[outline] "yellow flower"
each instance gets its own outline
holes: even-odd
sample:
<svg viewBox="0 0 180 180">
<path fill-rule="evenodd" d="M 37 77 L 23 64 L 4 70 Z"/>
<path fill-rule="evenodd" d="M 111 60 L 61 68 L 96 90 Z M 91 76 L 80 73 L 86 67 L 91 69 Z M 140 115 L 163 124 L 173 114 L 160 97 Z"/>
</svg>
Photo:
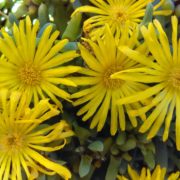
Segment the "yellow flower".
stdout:
<svg viewBox="0 0 180 180">
<path fill-rule="evenodd" d="M 58 110 L 54 108 L 49 104 L 47 99 L 39 101 L 39 103 L 32 109 L 28 108 L 25 96 L 21 96 L 18 92 L 14 92 L 10 93 L 7 90 L 3 89 L 0 92 L 0 105 L 1 109 L 0 114 L 0 179 L 22 180 L 22 169 L 27 176 L 28 180 L 36 178 L 35 176 L 38 176 L 38 172 L 50 175 L 57 173 L 65 179 L 68 179 L 72 176 L 69 170 L 61 165 L 50 160 L 44 157 L 40 152 L 52 152 L 63 148 L 66 143 L 66 137 L 72 136 L 73 134 L 68 125 L 65 121 L 61 121 L 53 125 L 47 126 L 42 125 L 45 121 L 54 116 L 60 113 Z M 57 142 L 58 141 L 62 143 L 58 146 L 52 147 L 46 144 L 53 142 Z"/>
<path fill-rule="evenodd" d="M 108 1 L 102 0 L 90 0 L 90 2 L 95 6 L 90 6 L 88 5 L 77 8 L 72 15 L 73 15 L 78 12 L 86 12 L 95 14 L 95 15 L 86 20 L 83 27 L 85 33 L 90 33 L 91 38 L 96 36 L 96 34 L 100 34 L 100 36 L 104 34 L 105 24 L 106 23 L 109 25 L 113 33 L 119 36 L 124 29 L 125 26 L 127 26 L 129 30 L 129 32 L 132 32 L 142 20 L 142 19 L 145 15 L 145 11 L 148 3 L 155 1 L 153 0 L 106 0 Z M 158 10 L 159 7 L 163 4 L 165 0 L 160 0 L 160 2 L 154 6 L 153 11 L 154 9 L 154 15 L 167 15 L 171 14 L 172 11 L 168 10 Z"/>
<path fill-rule="evenodd" d="M 144 68 L 134 69 L 131 70 L 117 73 L 112 76 L 113 78 L 117 78 L 121 80 L 130 80 L 136 82 L 153 83 L 153 86 L 149 88 L 142 92 L 139 92 L 135 95 L 128 97 L 120 99 L 118 102 L 119 105 L 132 103 L 148 98 L 152 96 L 154 97 L 150 103 L 146 106 L 142 108 L 135 110 L 130 113 L 132 116 L 136 116 L 146 112 L 152 108 L 152 112 L 146 120 L 145 120 L 140 128 L 140 132 L 145 132 L 149 130 L 148 138 L 151 138 L 155 136 L 162 125 L 165 123 L 163 138 L 164 141 L 167 140 L 169 132 L 170 125 L 173 118 L 173 113 L 176 112 L 176 141 L 177 149 L 180 150 L 180 85 L 180 40 L 177 39 L 178 35 L 178 21 L 176 16 L 172 16 L 172 50 L 167 37 L 161 25 L 158 20 L 154 20 L 154 23 L 149 24 L 148 28 L 142 26 L 142 33 L 149 50 L 153 54 L 147 57 L 141 53 L 138 52 L 127 47 L 121 47 L 122 52 L 131 58 L 135 60 L 140 63 L 145 65 Z M 157 35 L 156 30 L 159 30 Z"/>
<path fill-rule="evenodd" d="M 130 81 L 112 80 L 110 79 L 110 75 L 121 70 L 135 68 L 140 66 L 136 62 L 131 60 L 122 54 L 118 49 L 117 41 L 113 36 L 108 26 L 106 26 L 105 34 L 103 39 L 99 37 L 96 43 L 89 39 L 84 39 L 84 41 L 90 46 L 86 48 L 85 46 L 79 44 L 79 48 L 83 59 L 85 63 L 85 68 L 82 68 L 79 72 L 84 75 L 80 77 L 74 77 L 70 78 L 79 86 L 84 86 L 82 90 L 72 95 L 72 98 L 78 98 L 74 103 L 75 106 L 87 103 L 78 111 L 77 115 L 81 115 L 85 114 L 83 117 L 83 122 L 93 117 L 90 128 L 93 128 L 97 126 L 97 130 L 101 131 L 108 117 L 109 109 L 111 112 L 110 118 L 111 134 L 114 135 L 117 131 L 119 126 L 121 130 L 125 130 L 125 110 L 141 107 L 140 103 L 135 103 L 131 105 L 120 106 L 116 106 L 116 99 L 129 95 L 146 88 L 146 86 L 142 84 Z M 127 28 L 123 33 L 123 36 L 118 40 L 120 45 L 127 45 L 131 47 L 135 47 L 137 41 L 137 37 L 136 33 L 131 37 L 129 37 Z M 133 126 L 135 127 L 137 126 L 137 122 L 136 118 L 129 116 L 129 118 Z M 143 45 L 136 50 L 146 53 L 145 50 L 147 48 Z M 143 114 L 141 118 L 145 118 Z"/>
<path fill-rule="evenodd" d="M 129 166 L 128 167 L 128 173 L 130 177 L 131 180 L 165 180 L 166 170 L 166 168 L 161 168 L 158 164 L 152 173 L 151 173 L 149 169 L 143 168 L 141 171 L 140 175 L 133 169 Z M 168 180 L 178 180 L 180 177 L 180 172 L 175 172 L 177 173 L 172 173 L 168 178 Z M 129 179 L 124 176 L 122 176 L 118 175 L 117 178 L 119 180 L 127 180 Z"/>
<path fill-rule="evenodd" d="M 24 93 L 26 93 L 28 98 L 27 101 L 30 102 L 33 100 L 34 104 L 37 104 L 39 100 L 48 97 L 53 101 L 62 109 L 62 105 L 57 97 L 69 100 L 70 94 L 61 89 L 60 89 L 59 85 L 77 86 L 73 82 L 67 79 L 66 76 L 71 73 L 76 72 L 79 68 L 75 66 L 63 66 L 63 64 L 68 62 L 79 55 L 74 51 L 69 51 L 62 53 L 58 52 L 69 42 L 66 39 L 59 41 L 55 44 L 55 41 L 59 35 L 59 31 L 52 32 L 52 26 L 50 25 L 45 28 L 39 40 L 36 35 L 39 28 L 39 22 L 38 20 L 32 25 L 30 18 L 26 16 L 26 19 L 19 22 L 19 27 L 14 23 L 13 28 L 12 36 L 7 33 L 3 28 L 2 33 L 2 37 L 0 37 L 0 51 L 4 54 L 5 58 L 1 58 L 0 65 L 0 88 L 4 87 L 9 89 L 13 91 L 18 90 Z"/>
</svg>

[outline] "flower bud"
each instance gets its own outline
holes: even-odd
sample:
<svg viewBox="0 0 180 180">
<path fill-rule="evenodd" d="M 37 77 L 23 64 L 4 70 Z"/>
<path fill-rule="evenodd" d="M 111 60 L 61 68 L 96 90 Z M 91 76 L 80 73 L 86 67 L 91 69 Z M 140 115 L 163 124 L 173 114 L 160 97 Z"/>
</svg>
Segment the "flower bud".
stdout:
<svg viewBox="0 0 180 180">
<path fill-rule="evenodd" d="M 163 10 L 170 10 L 174 11 L 175 7 L 174 2 L 171 0 L 165 0 L 161 7 L 162 7 Z"/>
</svg>

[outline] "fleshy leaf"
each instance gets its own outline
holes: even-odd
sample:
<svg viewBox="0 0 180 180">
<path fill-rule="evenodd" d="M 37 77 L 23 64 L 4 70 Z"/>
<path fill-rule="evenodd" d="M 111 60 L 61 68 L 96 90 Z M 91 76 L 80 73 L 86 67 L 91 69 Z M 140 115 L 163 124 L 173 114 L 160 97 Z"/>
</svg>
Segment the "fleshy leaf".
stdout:
<svg viewBox="0 0 180 180">
<path fill-rule="evenodd" d="M 89 149 L 96 152 L 97 151 L 102 152 L 104 148 L 104 146 L 102 142 L 100 141 L 95 141 L 91 143 L 88 147 L 88 149 Z"/>
<path fill-rule="evenodd" d="M 85 176 L 89 173 L 91 166 L 92 158 L 91 157 L 87 155 L 83 155 L 81 158 L 81 160 L 79 168 L 79 173 L 80 177 L 84 177 Z"/>
</svg>

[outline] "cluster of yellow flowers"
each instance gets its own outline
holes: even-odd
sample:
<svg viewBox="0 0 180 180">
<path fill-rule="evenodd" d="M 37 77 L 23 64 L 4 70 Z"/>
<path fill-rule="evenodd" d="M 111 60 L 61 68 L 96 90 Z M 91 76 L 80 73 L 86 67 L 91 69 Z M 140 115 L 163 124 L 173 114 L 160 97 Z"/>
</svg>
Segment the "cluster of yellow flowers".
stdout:
<svg viewBox="0 0 180 180">
<path fill-rule="evenodd" d="M 164 168 L 162 168 L 158 165 L 151 174 L 150 170 L 145 168 L 142 168 L 140 175 L 133 169 L 129 166 L 128 167 L 128 173 L 131 179 L 134 180 L 164 180 L 166 176 L 166 169 Z M 180 177 L 180 172 L 177 172 L 170 174 L 168 178 L 166 179 L 171 180 L 178 180 Z M 122 176 L 118 175 L 117 178 L 119 180 L 129 180 L 124 176 Z"/>
<path fill-rule="evenodd" d="M 61 65 L 70 61 L 79 55 L 74 51 L 70 51 L 63 53 L 58 52 L 67 44 L 68 40 L 64 40 L 54 43 L 60 33 L 57 31 L 52 32 L 52 26 L 48 26 L 44 31 L 40 39 L 37 39 L 37 32 L 39 28 L 39 23 L 38 19 L 33 25 L 30 19 L 27 15 L 26 20 L 21 20 L 18 26 L 14 23 L 11 35 L 3 29 L 1 31 L 2 35 L 0 39 L 0 44 L 2 55 L 0 61 L 0 109 L 1 107 L 0 117 L 0 179 L 6 180 L 10 179 L 15 180 L 22 180 L 22 168 L 25 172 L 28 179 L 35 179 L 39 176 L 38 172 L 50 175 L 57 173 L 65 179 L 69 179 L 71 175 L 70 171 L 66 168 L 59 164 L 49 160 L 43 156 L 40 152 L 52 152 L 63 148 L 66 143 L 66 138 L 74 135 L 74 133 L 66 122 L 62 120 L 55 124 L 47 126 L 43 126 L 43 123 L 50 118 L 59 114 L 62 108 L 62 104 L 57 97 L 69 100 L 70 94 L 59 88 L 58 85 L 61 84 L 73 86 L 77 86 L 72 81 L 65 78 L 64 77 L 71 73 L 75 72 L 81 68 L 74 66 L 65 67 Z M 49 104 L 49 99 L 57 105 Z M 52 147 L 52 142 L 55 142 L 56 146 Z"/>
<path fill-rule="evenodd" d="M 50 175 L 57 173 L 66 180 L 72 177 L 70 171 L 61 165 L 47 159 L 39 152 L 51 152 L 63 148 L 66 143 L 66 138 L 75 135 L 68 125 L 63 119 L 55 124 L 45 127 L 42 125 L 45 121 L 58 114 L 63 107 L 60 98 L 71 102 L 76 106 L 83 105 L 76 114 L 82 117 L 83 122 L 91 119 L 90 129 L 97 127 L 97 131 L 101 131 L 108 117 L 110 118 L 110 129 L 111 135 L 115 135 L 118 129 L 124 131 L 126 128 L 126 113 L 133 127 L 138 127 L 137 115 L 142 120 L 142 124 L 139 130 L 141 133 L 149 131 L 148 136 L 149 139 L 155 136 L 162 125 L 165 124 L 163 137 L 163 141 L 167 140 L 170 126 L 174 112 L 176 110 L 176 140 L 177 150 L 180 150 L 180 105 L 180 41 L 178 38 L 178 21 L 176 16 L 172 16 L 172 48 L 165 32 L 159 21 L 155 19 L 154 21 L 148 24 L 148 27 L 142 26 L 139 31 L 138 26 L 141 22 L 148 4 L 151 0 L 90 0 L 97 7 L 91 6 L 83 6 L 76 9 L 73 15 L 80 12 L 88 12 L 97 14 L 84 21 L 83 29 L 86 37 L 82 39 L 86 45 L 79 43 L 79 55 L 75 50 L 61 51 L 68 42 L 68 39 L 57 40 L 60 31 L 54 31 L 52 26 L 50 25 L 45 28 L 40 38 L 37 38 L 39 23 L 37 19 L 33 25 L 28 16 L 19 22 L 19 25 L 14 24 L 12 28 L 12 34 L 2 29 L 0 40 L 0 51 L 2 54 L 0 61 L 0 138 L 0 179 L 6 180 L 10 179 L 15 180 L 22 180 L 22 168 L 28 179 L 35 179 L 39 176 L 38 172 Z M 140 176 L 133 170 L 129 167 L 129 174 L 132 179 L 159 179 L 164 178 L 165 170 L 161 170 L 158 165 L 152 176 L 150 175 L 150 171 L 143 169 Z M 168 10 L 159 10 L 159 7 L 163 4 L 164 0 L 160 0 L 154 7 L 154 15 L 168 15 L 172 12 Z M 71 95 L 59 86 L 62 85 L 80 87 L 80 90 Z M 71 61 L 80 55 L 84 61 L 85 67 L 69 65 Z M 178 172 L 169 179 L 176 179 L 180 176 Z M 139 40 L 139 33 L 142 33 L 144 41 Z M 52 147 L 51 142 L 58 142 L 59 145 Z M 151 113 L 147 118 L 147 112 L 151 109 Z M 119 180 L 127 178 L 119 176 Z M 52 104 L 48 103 L 50 98 Z M 76 76 L 72 75 L 76 72 Z M 152 178 L 156 176 L 160 178 Z"/>
</svg>

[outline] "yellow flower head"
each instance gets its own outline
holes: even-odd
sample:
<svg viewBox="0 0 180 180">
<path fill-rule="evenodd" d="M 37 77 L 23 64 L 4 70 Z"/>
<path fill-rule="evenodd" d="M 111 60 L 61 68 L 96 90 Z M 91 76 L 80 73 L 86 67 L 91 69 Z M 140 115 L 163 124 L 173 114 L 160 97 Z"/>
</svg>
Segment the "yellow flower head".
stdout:
<svg viewBox="0 0 180 180">
<path fill-rule="evenodd" d="M 90 5 L 82 6 L 80 7 L 75 10 L 73 14 L 77 13 L 78 12 L 86 12 L 95 14 L 95 15 L 86 20 L 83 27 L 85 33 L 90 33 L 91 38 L 96 36 L 96 34 L 99 34 L 100 36 L 104 34 L 105 27 L 105 23 L 107 23 L 110 27 L 114 35 L 115 34 L 120 35 L 123 30 L 124 32 L 124 27 L 127 26 L 130 32 L 137 27 L 137 26 L 142 20 L 142 19 L 145 15 L 145 11 L 148 4 L 149 3 L 155 1 L 153 0 L 90 0 L 90 2 L 95 6 L 88 6 Z M 171 11 L 167 10 L 157 10 L 164 2 L 166 0 L 160 0 L 160 2 L 154 6 L 154 15 L 167 15 L 171 14 Z"/>
<path fill-rule="evenodd" d="M 12 36 L 7 33 L 3 28 L 2 31 L 2 37 L 0 37 L 0 51 L 4 54 L 5 58 L 2 58 L 0 62 L 0 88 L 4 87 L 13 90 L 18 90 L 22 92 L 27 95 L 28 99 L 26 100 L 29 102 L 34 101 L 34 105 L 38 103 L 39 99 L 43 99 L 49 97 L 61 108 L 61 104 L 57 97 L 68 100 L 71 95 L 59 88 L 59 85 L 63 85 L 76 86 L 73 82 L 67 79 L 66 76 L 71 73 L 76 72 L 79 68 L 75 66 L 63 66 L 63 64 L 70 61 L 74 58 L 78 56 L 75 51 L 69 51 L 62 53 L 58 52 L 69 42 L 66 39 L 59 41 L 55 44 L 55 41 L 59 35 L 59 31 L 52 32 L 52 26 L 50 25 L 45 28 L 39 40 L 36 35 L 39 28 L 39 22 L 38 20 L 32 25 L 30 18 L 27 16 L 25 20 L 21 20 L 18 27 L 15 23 L 13 26 Z"/>
<path fill-rule="evenodd" d="M 140 175 L 133 169 L 129 166 L 128 167 L 128 173 L 130 177 L 131 180 L 165 180 L 166 170 L 166 168 L 161 168 L 158 164 L 152 173 L 151 173 L 149 169 L 143 168 L 141 171 Z M 180 177 L 180 172 L 174 172 L 176 173 L 172 173 L 168 178 L 168 180 L 178 180 Z M 129 179 L 123 176 L 118 175 L 117 178 L 119 180 L 127 180 Z"/>
<path fill-rule="evenodd" d="M 39 126 L 43 123 L 50 118 L 60 113 L 58 110 L 54 108 L 49 104 L 47 99 L 45 100 L 41 100 L 34 108 L 30 109 L 27 105 L 26 98 L 21 98 L 21 95 L 17 92 L 10 93 L 4 89 L 0 91 L 0 105 L 1 109 L 0 114 L 0 179 L 22 180 L 22 169 L 26 175 L 29 180 L 37 177 L 34 176 L 38 176 L 38 172 L 50 175 L 57 173 L 65 179 L 68 179 L 72 176 L 68 169 L 59 164 L 49 160 L 43 156 L 40 152 L 52 152 L 63 148 L 66 143 L 65 138 L 73 135 L 73 133 L 70 129 L 68 125 L 65 121 L 61 121 L 53 125 L 47 126 Z M 51 147 L 46 144 L 57 141 L 61 142 L 60 146 Z"/>
<path fill-rule="evenodd" d="M 97 130 L 101 131 L 108 117 L 108 113 L 110 109 L 111 133 L 113 136 L 117 131 L 119 126 L 121 130 L 125 130 L 125 111 L 136 107 L 141 107 L 140 103 L 136 103 L 131 105 L 123 106 L 116 106 L 116 100 L 125 96 L 129 95 L 146 88 L 143 84 L 130 81 L 118 80 L 114 80 L 110 79 L 111 74 L 122 70 L 135 68 L 140 66 L 139 64 L 123 55 L 118 49 L 117 40 L 113 36 L 108 26 L 106 26 L 105 34 L 103 39 L 99 37 L 97 38 L 97 42 L 93 42 L 92 40 L 88 39 L 83 39 L 90 46 L 87 48 L 80 44 L 79 48 L 86 67 L 81 69 L 79 72 L 84 75 L 80 77 L 75 77 L 71 79 L 79 86 L 84 86 L 83 90 L 80 91 L 72 95 L 72 98 L 78 98 L 74 103 L 77 107 L 77 105 L 86 104 L 78 111 L 77 115 L 81 115 L 85 114 L 83 117 L 84 122 L 92 117 L 92 120 L 90 128 L 93 128 L 97 126 Z M 118 40 L 120 45 L 127 45 L 133 48 L 136 46 L 137 38 L 136 32 L 133 36 L 129 37 L 127 28 L 123 33 L 123 36 Z M 129 116 L 129 118 L 133 126 L 135 127 L 137 126 L 137 122 L 136 118 Z M 147 48 L 143 45 L 136 50 L 145 53 L 145 49 Z M 141 118 L 145 118 L 143 114 Z"/>
<path fill-rule="evenodd" d="M 144 121 L 140 129 L 140 132 L 145 132 L 149 130 L 148 138 L 151 138 L 155 136 L 160 128 L 163 124 L 165 125 L 163 137 L 163 141 L 167 140 L 169 132 L 170 125 L 173 118 L 174 110 L 176 113 L 176 141 L 177 149 L 180 150 L 180 85 L 180 38 L 178 41 L 178 21 L 176 16 L 172 16 L 172 48 L 171 50 L 170 43 L 160 23 L 156 20 L 148 25 L 148 28 L 142 26 L 142 33 L 149 50 L 153 54 L 147 57 L 141 53 L 131 49 L 128 47 L 121 47 L 122 52 L 131 58 L 144 65 L 144 68 L 134 69 L 131 70 L 117 73 L 112 76 L 113 78 L 117 78 L 121 80 L 131 80 L 135 82 L 151 83 L 155 84 L 142 92 L 140 92 L 135 95 L 121 99 L 118 102 L 119 105 L 132 103 L 148 98 L 152 96 L 154 97 L 150 103 L 146 106 L 142 108 L 135 110 L 130 113 L 132 116 L 136 116 L 146 112 L 152 108 L 152 112 L 149 116 L 146 121 Z M 156 32 L 157 29 L 158 35 Z"/>
</svg>

